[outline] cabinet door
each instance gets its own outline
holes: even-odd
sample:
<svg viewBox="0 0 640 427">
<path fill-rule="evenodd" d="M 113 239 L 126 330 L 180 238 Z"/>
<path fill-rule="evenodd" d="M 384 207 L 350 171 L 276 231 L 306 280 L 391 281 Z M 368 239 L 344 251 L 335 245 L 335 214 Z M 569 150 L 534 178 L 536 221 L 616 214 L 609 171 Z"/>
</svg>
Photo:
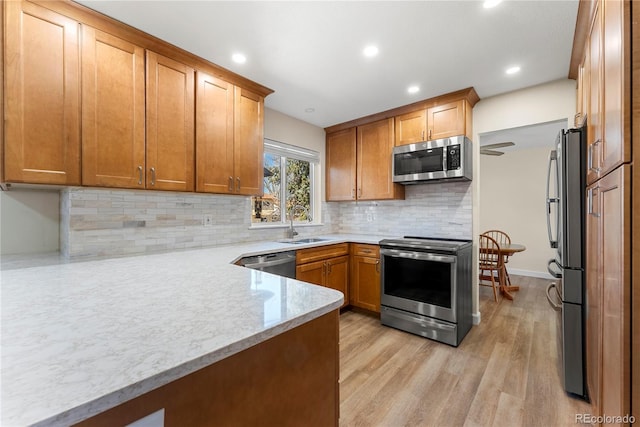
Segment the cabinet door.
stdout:
<svg viewBox="0 0 640 427">
<path fill-rule="evenodd" d="M 602 61 L 603 65 L 603 89 L 602 97 L 603 117 L 603 140 L 599 156 L 601 163 L 600 176 L 603 176 L 623 163 L 630 161 L 630 137 L 624 134 L 624 129 L 629 129 L 629 110 L 630 104 L 628 94 L 632 93 L 629 86 L 630 79 L 629 72 L 629 57 L 624 53 L 629 51 L 628 39 L 624 26 L 624 10 L 629 4 L 620 0 L 609 0 L 601 2 L 603 25 Z"/>
<path fill-rule="evenodd" d="M 325 283 L 325 273 L 326 269 L 325 260 L 298 265 L 296 267 L 296 279 L 299 280 L 323 286 Z"/>
<path fill-rule="evenodd" d="M 144 49 L 129 42 L 82 24 L 82 184 L 108 187 L 145 188 L 144 168 L 145 164 L 145 84 Z"/>
<path fill-rule="evenodd" d="M 356 199 L 356 127 L 351 128 L 329 134 L 326 137 L 326 197 L 327 201 L 344 201 Z"/>
<path fill-rule="evenodd" d="M 599 177 L 599 166 L 601 162 L 602 132 L 601 79 L 602 75 L 601 68 L 601 46 L 602 40 L 601 33 L 600 8 L 598 3 L 597 3 L 588 45 L 589 73 L 589 102 L 587 116 L 587 139 L 588 147 L 587 184 L 595 182 Z"/>
<path fill-rule="evenodd" d="M 235 186 L 233 163 L 233 130 L 234 86 L 227 82 L 198 71 L 197 76 L 196 99 L 196 190 L 200 192 L 219 193 L 233 193 Z"/>
<path fill-rule="evenodd" d="M 350 296 L 352 305 L 372 311 L 380 313 L 380 260 L 376 258 L 361 256 L 354 256 L 352 260 L 352 264 L 350 288 L 351 292 Z"/>
<path fill-rule="evenodd" d="M 234 127 L 234 160 L 235 182 L 235 193 L 246 195 L 263 195 L 263 133 L 264 101 L 263 97 L 241 88 L 235 87 Z"/>
<path fill-rule="evenodd" d="M 1 6 L 6 7 L 5 58 L 6 105 L 5 116 L 5 177 L 7 181 L 50 184 L 80 185 L 80 95 L 78 23 L 41 7 L 28 2 L 8 1 Z"/>
<path fill-rule="evenodd" d="M 326 261 L 327 266 L 325 286 L 339 291 L 344 294 L 344 301 L 342 307 L 348 305 L 349 301 L 349 295 L 348 291 L 349 283 L 349 255 L 339 257 L 330 259 Z"/>
<path fill-rule="evenodd" d="M 588 392 L 592 407 L 593 415 L 601 414 L 601 408 L 602 352 L 602 285 L 600 275 L 601 251 L 599 205 L 601 195 L 597 184 L 593 184 L 587 190 L 586 246 L 586 353 L 586 368 Z"/>
<path fill-rule="evenodd" d="M 394 144 L 394 120 L 390 118 L 357 127 L 357 150 L 356 154 L 357 164 L 357 200 L 404 199 L 404 187 L 393 183 L 392 168 L 392 155 Z"/>
<path fill-rule="evenodd" d="M 450 137 L 465 134 L 465 120 L 464 101 L 460 100 L 427 109 L 427 116 L 428 140 L 432 140 Z"/>
<path fill-rule="evenodd" d="M 411 144 L 427 140 L 427 109 L 422 109 L 395 117 L 395 145 L 397 146 Z"/>
<path fill-rule="evenodd" d="M 194 191 L 194 70 L 185 65 L 147 50 L 147 92 L 146 105 L 147 125 L 146 146 L 147 188 L 162 190 Z"/>
<path fill-rule="evenodd" d="M 630 282 L 630 206 L 628 202 L 630 198 L 630 166 L 626 165 L 615 170 L 600 180 L 600 231 L 602 242 L 602 249 L 600 263 L 601 267 L 600 274 L 602 289 L 602 365 L 601 414 L 630 414 L 630 380 L 631 376 L 630 355 L 631 336 L 630 325 L 631 293 Z"/>
</svg>

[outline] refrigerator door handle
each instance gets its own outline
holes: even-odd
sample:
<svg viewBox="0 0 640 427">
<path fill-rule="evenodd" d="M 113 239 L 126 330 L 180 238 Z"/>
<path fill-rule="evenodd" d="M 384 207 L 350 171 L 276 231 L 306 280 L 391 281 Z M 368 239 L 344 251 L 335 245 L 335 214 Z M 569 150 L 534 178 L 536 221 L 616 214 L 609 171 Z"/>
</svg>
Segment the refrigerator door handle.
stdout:
<svg viewBox="0 0 640 427">
<path fill-rule="evenodd" d="M 546 199 L 547 213 L 546 215 L 549 241 L 551 248 L 558 248 L 558 241 L 553 239 L 551 225 L 551 203 L 559 204 L 559 198 L 555 197 L 550 197 L 550 190 L 551 176 L 552 166 L 554 162 L 557 162 L 557 154 L 555 150 L 552 150 L 549 156 L 548 169 L 547 176 Z M 557 176 L 556 178 L 556 186 L 557 184 Z M 556 191 L 556 195 L 559 193 Z"/>
<path fill-rule="evenodd" d="M 546 291 L 546 295 L 549 303 L 552 308 L 556 311 L 561 311 L 562 309 L 562 305 L 560 295 L 560 293 L 557 287 L 557 283 L 556 282 L 552 282 L 547 286 Z M 555 302 L 551 296 L 551 290 L 552 288 L 556 290 L 556 294 L 558 297 L 559 302 Z"/>
<path fill-rule="evenodd" d="M 548 263 L 547 268 L 549 273 L 555 278 L 562 278 L 562 274 L 561 271 L 556 271 L 550 267 L 553 264 L 557 266 L 561 269 L 560 265 L 559 265 L 555 259 L 552 259 L 548 261 Z"/>
</svg>

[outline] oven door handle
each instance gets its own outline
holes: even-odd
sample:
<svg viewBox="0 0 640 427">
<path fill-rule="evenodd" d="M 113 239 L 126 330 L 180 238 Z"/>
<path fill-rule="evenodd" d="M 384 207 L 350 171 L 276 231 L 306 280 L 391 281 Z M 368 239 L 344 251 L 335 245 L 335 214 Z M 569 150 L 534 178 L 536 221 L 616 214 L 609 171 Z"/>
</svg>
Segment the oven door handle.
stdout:
<svg viewBox="0 0 640 427">
<path fill-rule="evenodd" d="M 454 264 L 456 261 L 456 256 L 437 254 L 425 252 L 413 251 L 402 250 L 394 249 L 381 249 L 380 253 L 384 256 L 389 256 L 398 258 L 402 258 L 420 260 L 433 261 Z"/>
</svg>

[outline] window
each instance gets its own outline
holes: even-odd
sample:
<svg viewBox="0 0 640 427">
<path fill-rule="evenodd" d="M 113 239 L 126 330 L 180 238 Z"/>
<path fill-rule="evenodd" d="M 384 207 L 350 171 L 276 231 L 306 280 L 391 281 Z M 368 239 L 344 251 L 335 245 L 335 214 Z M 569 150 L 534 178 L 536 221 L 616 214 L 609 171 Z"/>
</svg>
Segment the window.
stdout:
<svg viewBox="0 0 640 427">
<path fill-rule="evenodd" d="M 264 143 L 264 160 L 263 197 L 252 197 L 252 224 L 262 224 L 266 225 L 285 224 L 290 220 L 290 215 L 293 214 L 294 222 L 312 222 L 314 214 L 314 171 L 319 162 L 319 153 L 310 150 L 266 139 Z"/>
</svg>

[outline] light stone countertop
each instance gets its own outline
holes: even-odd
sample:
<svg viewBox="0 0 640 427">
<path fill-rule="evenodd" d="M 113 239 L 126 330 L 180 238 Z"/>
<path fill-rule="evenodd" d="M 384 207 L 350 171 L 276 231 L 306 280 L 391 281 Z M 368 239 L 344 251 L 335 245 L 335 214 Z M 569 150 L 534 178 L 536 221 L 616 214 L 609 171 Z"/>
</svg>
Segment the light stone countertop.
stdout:
<svg viewBox="0 0 640 427">
<path fill-rule="evenodd" d="M 229 264 L 241 257 L 341 242 L 377 243 L 384 237 L 353 235 L 329 235 L 326 242 L 303 244 L 264 242 L 149 255 L 78 262 L 70 262 L 53 256 L 32 258 L 40 266 L 28 267 L 28 263 L 3 263 L 1 274 L 1 426 L 42 425 L 62 426 L 76 423 L 191 373 L 340 307 L 343 301 L 342 292 Z"/>
</svg>

